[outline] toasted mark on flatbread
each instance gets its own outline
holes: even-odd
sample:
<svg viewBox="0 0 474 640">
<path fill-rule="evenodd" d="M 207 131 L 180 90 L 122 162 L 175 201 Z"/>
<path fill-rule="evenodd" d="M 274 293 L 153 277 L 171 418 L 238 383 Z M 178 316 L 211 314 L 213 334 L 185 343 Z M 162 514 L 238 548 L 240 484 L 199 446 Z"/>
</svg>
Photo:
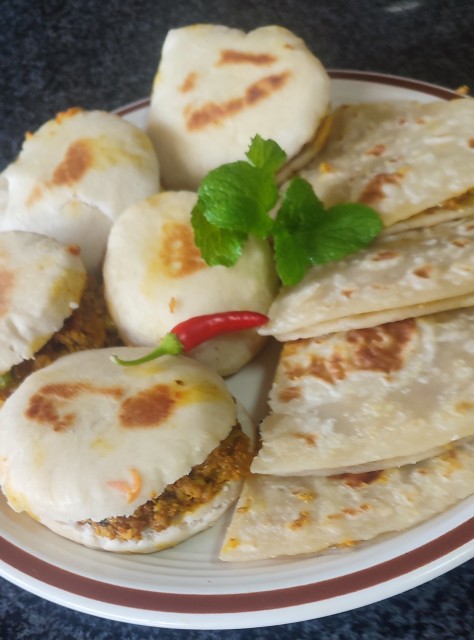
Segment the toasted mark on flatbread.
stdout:
<svg viewBox="0 0 474 640">
<path fill-rule="evenodd" d="M 190 72 L 186 77 L 184 81 L 179 88 L 179 92 L 186 93 L 191 91 L 195 88 L 198 77 L 198 74 L 195 72 Z"/>
<path fill-rule="evenodd" d="M 217 66 L 228 64 L 252 64 L 258 66 L 266 66 L 277 62 L 277 58 L 274 55 L 263 53 L 256 54 L 256 53 L 247 52 L 230 49 L 221 50 L 220 58 L 216 65 Z"/>
<path fill-rule="evenodd" d="M 359 201 L 368 205 L 373 205 L 382 200 L 387 196 L 384 190 L 384 185 L 399 185 L 403 177 L 403 173 L 397 171 L 393 173 L 380 173 L 374 176 L 366 186 L 359 197 Z"/>
<path fill-rule="evenodd" d="M 329 356 L 325 357 L 310 354 L 309 358 L 300 363 L 295 364 L 283 358 L 282 365 L 285 369 L 287 377 L 291 380 L 297 380 L 307 376 L 311 376 L 332 384 L 345 379 L 350 372 L 359 371 L 376 371 L 388 374 L 392 372 L 401 370 L 406 360 L 405 354 L 417 332 L 417 327 L 414 318 L 401 321 L 389 323 L 371 328 L 352 330 L 347 333 L 346 350 L 334 350 Z M 284 351 L 288 349 L 287 353 L 304 353 L 306 340 L 301 340 L 292 346 L 290 342 L 284 346 Z M 280 399 L 287 401 L 291 400 L 301 394 L 300 390 L 290 387 L 280 392 Z"/>
<path fill-rule="evenodd" d="M 404 356 L 406 349 L 417 333 L 417 328 L 415 320 L 411 318 L 402 321 L 390 323 L 370 328 L 349 331 L 347 335 L 347 343 L 353 347 L 353 352 L 348 359 L 348 363 L 356 370 L 380 371 L 386 373 L 401 370 L 406 360 Z"/>
<path fill-rule="evenodd" d="M 244 96 L 231 99 L 222 103 L 208 102 L 198 109 L 192 110 L 185 109 L 186 128 L 190 131 L 197 131 L 202 130 L 211 125 L 219 125 L 228 118 L 245 109 L 251 107 L 261 101 L 268 98 L 273 94 L 281 89 L 285 85 L 291 74 L 287 71 L 279 74 L 275 74 L 264 77 L 249 86 L 246 90 Z"/>
<path fill-rule="evenodd" d="M 386 146 L 383 144 L 377 144 L 367 151 L 367 155 L 377 156 L 381 156 L 386 150 Z"/>
<path fill-rule="evenodd" d="M 371 257 L 371 260 L 376 262 L 384 260 L 390 260 L 401 256 L 401 253 L 394 251 L 386 250 L 382 250 Z"/>
<path fill-rule="evenodd" d="M 311 520 L 310 515 L 308 511 L 301 511 L 296 519 L 292 521 L 289 525 L 290 529 L 295 530 L 297 530 L 309 524 Z"/>
<path fill-rule="evenodd" d="M 195 244 L 192 229 L 188 224 L 176 222 L 164 222 L 162 229 L 162 237 L 159 250 L 159 271 L 171 278 L 182 278 L 207 267 L 199 250 Z"/>
<path fill-rule="evenodd" d="M 354 474 L 352 473 L 345 473 L 331 476 L 334 480 L 341 481 L 349 487 L 353 489 L 359 489 L 378 481 L 384 481 L 384 473 L 381 469 L 376 471 L 366 472 Z"/>
</svg>

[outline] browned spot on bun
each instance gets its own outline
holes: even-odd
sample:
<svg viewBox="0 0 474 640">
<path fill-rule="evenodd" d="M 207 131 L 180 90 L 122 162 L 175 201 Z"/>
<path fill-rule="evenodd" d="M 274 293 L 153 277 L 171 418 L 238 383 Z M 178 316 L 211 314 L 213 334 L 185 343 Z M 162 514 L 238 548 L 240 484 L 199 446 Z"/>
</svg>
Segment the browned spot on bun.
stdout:
<svg viewBox="0 0 474 640">
<path fill-rule="evenodd" d="M 284 86 L 290 75 L 289 71 L 280 74 L 276 74 L 265 77 L 249 86 L 246 92 L 246 100 L 247 104 L 253 104 L 270 96 Z"/>
<path fill-rule="evenodd" d="M 40 423 L 51 425 L 54 431 L 65 431 L 74 423 L 74 414 L 69 412 L 61 415 L 58 410 L 58 403 L 52 398 L 48 396 L 39 394 L 35 394 L 30 400 L 26 413 L 27 417 Z"/>
<path fill-rule="evenodd" d="M 191 91 L 195 88 L 198 75 L 196 72 L 190 72 L 186 77 L 179 89 L 180 92 L 185 93 Z"/>
<path fill-rule="evenodd" d="M 357 474 L 346 473 L 332 476 L 332 478 L 338 480 L 342 480 L 345 484 L 351 488 L 358 489 L 373 483 L 383 478 L 383 471 L 377 471 L 365 472 Z"/>
<path fill-rule="evenodd" d="M 263 53 L 260 54 L 234 50 L 230 49 L 221 50 L 220 60 L 217 62 L 217 66 L 228 64 L 252 64 L 258 66 L 263 66 L 272 64 L 278 60 L 274 55 Z"/>
<path fill-rule="evenodd" d="M 80 255 L 81 251 L 79 245 L 75 244 L 71 244 L 67 246 L 67 248 L 68 252 L 76 256 Z"/>
<path fill-rule="evenodd" d="M 9 312 L 10 306 L 10 296 L 14 283 L 14 275 L 11 271 L 4 269 L 0 269 L 0 317 L 4 315 Z"/>
<path fill-rule="evenodd" d="M 270 75 L 260 79 L 248 87 L 243 97 L 234 98 L 221 103 L 208 102 L 198 109 L 188 112 L 186 124 L 188 130 L 193 131 L 201 130 L 211 125 L 218 125 L 226 119 L 261 101 L 269 97 L 274 93 L 282 88 L 290 76 L 290 72 L 284 72 L 280 74 Z"/>
<path fill-rule="evenodd" d="M 49 425 L 55 431 L 65 431 L 74 424 L 75 414 L 71 412 L 67 412 L 68 401 L 73 399 L 83 393 L 91 393 L 110 396 L 114 397 L 118 399 L 123 395 L 123 390 L 119 387 L 97 387 L 91 384 L 79 382 L 77 383 L 58 383 L 45 385 L 31 397 L 25 415 L 30 419 L 40 423 Z"/>
<path fill-rule="evenodd" d="M 163 234 L 159 250 L 159 257 L 163 271 L 167 277 L 174 278 L 180 278 L 188 275 L 207 267 L 198 249 L 195 244 L 192 230 L 189 225 L 175 222 L 168 222 L 163 225 Z"/>
<path fill-rule="evenodd" d="M 158 384 L 148 389 L 138 393 L 134 396 L 125 399 L 122 403 L 119 418 L 122 425 L 127 428 L 146 427 L 157 427 L 170 416 L 179 398 L 179 394 L 171 390 L 169 386 L 162 384 Z"/>
<path fill-rule="evenodd" d="M 43 197 L 43 189 L 41 185 L 37 184 L 32 189 L 26 201 L 26 206 L 32 206 L 39 200 Z"/>
<path fill-rule="evenodd" d="M 52 179 L 52 184 L 57 185 L 72 184 L 80 180 L 93 164 L 93 151 L 89 140 L 79 139 L 69 145 L 64 158 L 62 162 L 55 168 Z"/>
</svg>

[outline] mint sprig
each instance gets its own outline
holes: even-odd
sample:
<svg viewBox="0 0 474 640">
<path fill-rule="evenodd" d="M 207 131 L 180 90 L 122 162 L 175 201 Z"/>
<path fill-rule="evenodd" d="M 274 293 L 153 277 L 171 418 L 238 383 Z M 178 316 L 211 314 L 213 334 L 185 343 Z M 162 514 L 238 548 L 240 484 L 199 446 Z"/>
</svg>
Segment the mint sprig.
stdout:
<svg viewBox="0 0 474 640">
<path fill-rule="evenodd" d="M 240 258 L 245 242 L 250 234 L 263 239 L 272 237 L 277 272 L 283 284 L 289 286 L 294 285 L 302 279 L 310 266 L 340 259 L 361 249 L 373 241 L 383 228 L 383 224 L 378 214 L 371 208 L 359 203 L 340 204 L 326 209 L 313 190 L 309 182 L 300 177 L 292 178 L 281 200 L 276 216 L 272 217 L 268 214 L 277 206 L 280 195 L 275 175 L 285 162 L 286 154 L 274 140 L 265 140 L 258 135 L 253 138 L 246 154 L 248 161 L 239 161 L 223 165 L 210 172 L 203 180 L 198 190 L 198 200 L 192 212 L 192 225 L 194 230 L 195 242 L 207 264 L 231 266 Z"/>
</svg>

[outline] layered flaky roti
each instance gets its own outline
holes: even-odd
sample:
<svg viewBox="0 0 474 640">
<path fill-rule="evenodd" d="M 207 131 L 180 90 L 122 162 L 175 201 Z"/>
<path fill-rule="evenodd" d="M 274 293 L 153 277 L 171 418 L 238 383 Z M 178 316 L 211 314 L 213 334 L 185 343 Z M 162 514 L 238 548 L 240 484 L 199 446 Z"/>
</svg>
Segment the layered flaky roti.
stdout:
<svg viewBox="0 0 474 640">
<path fill-rule="evenodd" d="M 163 192 L 130 207 L 114 224 L 109 238 L 104 266 L 105 292 L 111 314 L 125 343 L 135 345 L 155 345 L 178 323 L 191 317 L 223 311 L 238 310 L 250 310 L 266 313 L 277 291 L 278 283 L 270 247 L 265 241 L 253 238 L 248 241 L 238 262 L 233 267 L 207 266 L 195 244 L 191 221 L 191 211 L 198 197 L 193 192 Z M 237 371 L 252 358 L 263 344 L 263 339 L 253 329 L 215 338 L 194 350 L 191 354 L 225 375 Z"/>
<path fill-rule="evenodd" d="M 370 205 L 378 211 L 386 227 L 422 212 L 449 199 L 459 197 L 474 188 L 474 142 L 472 134 L 472 123 L 474 116 L 474 99 L 461 99 L 428 103 L 405 102 L 356 104 L 340 106 L 333 114 L 333 124 L 327 145 L 311 166 L 302 171 L 302 176 L 309 180 L 318 195 L 328 207 L 337 203 L 356 201 Z"/>
<path fill-rule="evenodd" d="M 270 322 L 260 329 L 261 334 L 274 336 L 283 341 L 316 336 L 335 331 L 374 326 L 391 321 L 474 304 L 474 217 L 469 217 L 417 230 L 409 230 L 380 237 L 370 247 L 341 261 L 312 268 L 297 286 L 282 289 L 269 310 Z"/>
<path fill-rule="evenodd" d="M 104 254 L 106 239 L 113 220 L 129 205 L 158 191 L 159 187 L 159 166 L 152 144 L 144 132 L 116 115 L 100 111 L 86 111 L 79 109 L 70 109 L 45 124 L 35 134 L 28 134 L 17 160 L 8 166 L 0 177 L 0 230 L 25 230 L 37 232 L 53 237 L 64 243 L 75 243 L 81 246 L 83 260 L 88 268 L 95 271 L 100 265 Z"/>
<path fill-rule="evenodd" d="M 2 489 L 11 507 L 18 512 L 22 511 L 54 530 L 84 544 L 117 551 L 148 552 L 173 544 L 212 524 L 237 495 L 245 461 L 251 455 L 252 445 L 240 432 L 238 422 L 247 418 L 237 414 L 236 404 L 220 376 L 190 358 L 165 356 L 151 363 L 134 367 L 120 367 L 110 360 L 112 352 L 129 359 L 145 354 L 146 349 L 123 347 L 83 352 L 64 357 L 26 379 L 21 386 L 5 403 L 0 414 L 0 477 Z M 153 505 L 161 498 L 160 508 Z"/>
<path fill-rule="evenodd" d="M 77 246 L 65 246 L 50 238 L 34 233 L 20 231 L 0 232 L 0 374 L 7 372 L 15 365 L 32 357 L 62 325 L 78 306 L 86 283 L 86 272 Z"/>
<path fill-rule="evenodd" d="M 248 33 L 223 26 L 200 24 L 169 31 L 164 43 L 160 63 L 154 82 L 147 131 L 155 144 L 161 165 L 163 183 L 166 188 L 195 190 L 204 176 L 212 169 L 222 164 L 244 158 L 252 137 L 259 133 L 263 138 L 272 138 L 284 149 L 290 159 L 299 154 L 306 145 L 310 145 L 328 108 L 330 90 L 328 75 L 319 61 L 299 38 L 285 28 L 274 26 L 261 27 Z"/>
<path fill-rule="evenodd" d="M 351 548 L 357 543 L 374 539 L 381 535 L 403 531 L 442 512 L 471 494 L 474 488 L 474 444 L 470 442 L 461 446 L 448 448 L 444 453 L 416 464 L 390 468 L 382 471 L 362 474 L 345 474 L 329 477 L 301 477 L 251 476 L 246 481 L 223 544 L 220 556 L 222 560 L 231 561 L 257 560 L 294 554 L 319 553 L 335 548 Z"/>
<path fill-rule="evenodd" d="M 280 475 L 311 474 L 328 474 L 382 469 L 388 466 L 413 462 L 435 454 L 445 445 L 474 435 L 474 343 L 472 339 L 473 307 L 380 325 L 372 328 L 331 334 L 323 337 L 286 343 L 283 349 L 270 395 L 270 412 L 261 425 L 262 446 L 252 465 L 252 472 Z"/>
</svg>

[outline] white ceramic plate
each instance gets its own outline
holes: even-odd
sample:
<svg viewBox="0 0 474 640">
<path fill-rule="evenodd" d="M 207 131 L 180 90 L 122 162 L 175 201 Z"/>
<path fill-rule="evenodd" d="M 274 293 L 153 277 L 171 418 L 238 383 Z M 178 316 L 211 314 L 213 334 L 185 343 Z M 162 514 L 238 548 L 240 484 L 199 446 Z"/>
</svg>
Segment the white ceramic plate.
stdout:
<svg viewBox="0 0 474 640">
<path fill-rule="evenodd" d="M 255 563 L 229 564 L 218 561 L 217 554 L 226 521 L 173 549 L 146 556 L 119 555 L 87 549 L 57 536 L 25 515 L 15 514 L 0 500 L 0 572 L 2 576 L 27 590 L 54 602 L 84 612 L 116 620 L 153 626 L 201 629 L 245 628 L 280 624 L 316 618 L 366 605 L 402 592 L 434 578 L 474 556 L 474 499 L 470 498 L 440 516 L 399 535 L 385 538 L 354 550 L 318 557 L 298 557 Z M 454 92 L 436 86 L 397 77 L 347 71 L 333 71 L 333 103 L 406 99 L 429 101 L 436 98 L 448 99 L 454 97 Z M 270 345 L 252 364 L 228 381 L 232 391 L 258 422 L 262 416 L 276 361 L 275 347 Z M 127 120 L 144 127 L 149 102 L 143 100 L 118 110 Z"/>
</svg>

